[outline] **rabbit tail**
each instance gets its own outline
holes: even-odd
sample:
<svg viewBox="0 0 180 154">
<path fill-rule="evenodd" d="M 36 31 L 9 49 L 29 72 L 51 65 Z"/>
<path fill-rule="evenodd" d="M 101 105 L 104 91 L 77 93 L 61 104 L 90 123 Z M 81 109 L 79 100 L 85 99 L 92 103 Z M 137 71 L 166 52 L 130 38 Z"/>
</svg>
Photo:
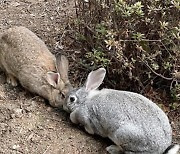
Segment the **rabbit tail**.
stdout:
<svg viewBox="0 0 180 154">
<path fill-rule="evenodd" d="M 178 154 L 178 152 L 180 148 L 180 146 L 176 144 L 177 145 L 172 145 L 167 148 L 163 154 Z"/>
</svg>

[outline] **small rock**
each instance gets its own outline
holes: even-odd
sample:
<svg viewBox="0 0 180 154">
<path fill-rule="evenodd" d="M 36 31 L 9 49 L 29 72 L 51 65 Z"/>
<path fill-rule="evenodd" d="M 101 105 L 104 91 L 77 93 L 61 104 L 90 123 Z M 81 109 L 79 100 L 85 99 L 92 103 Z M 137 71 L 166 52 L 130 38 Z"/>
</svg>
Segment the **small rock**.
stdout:
<svg viewBox="0 0 180 154">
<path fill-rule="evenodd" d="M 14 112 L 15 113 L 11 115 L 12 118 L 16 118 L 14 117 L 19 118 L 23 116 L 23 109 L 15 109 L 13 110 Z"/>
<path fill-rule="evenodd" d="M 13 145 L 12 149 L 15 150 L 19 148 L 21 146 L 17 145 Z"/>
<path fill-rule="evenodd" d="M 54 111 L 53 110 L 53 108 L 51 107 L 47 107 L 47 111 L 50 112 Z"/>
<path fill-rule="evenodd" d="M 35 14 L 32 14 L 31 12 L 30 16 L 35 17 Z"/>
<path fill-rule="evenodd" d="M 12 2 L 11 5 L 16 7 L 20 6 L 20 3 L 16 2 Z"/>
</svg>

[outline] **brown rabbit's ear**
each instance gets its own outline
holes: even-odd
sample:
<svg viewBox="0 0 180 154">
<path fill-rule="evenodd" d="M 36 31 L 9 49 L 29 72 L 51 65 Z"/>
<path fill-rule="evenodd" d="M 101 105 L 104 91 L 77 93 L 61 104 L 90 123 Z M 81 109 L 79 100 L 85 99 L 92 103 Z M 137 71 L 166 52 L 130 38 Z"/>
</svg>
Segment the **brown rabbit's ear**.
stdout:
<svg viewBox="0 0 180 154">
<path fill-rule="evenodd" d="M 47 82 L 52 86 L 55 88 L 56 88 L 60 80 L 60 76 L 59 73 L 49 72 L 47 72 L 46 77 Z"/>
<path fill-rule="evenodd" d="M 58 73 L 60 73 L 60 75 L 62 79 L 65 83 L 68 83 L 69 82 L 68 75 L 69 66 L 69 62 L 66 56 L 59 54 L 57 54 L 56 57 L 56 63 L 57 67 L 56 65 Z"/>
</svg>

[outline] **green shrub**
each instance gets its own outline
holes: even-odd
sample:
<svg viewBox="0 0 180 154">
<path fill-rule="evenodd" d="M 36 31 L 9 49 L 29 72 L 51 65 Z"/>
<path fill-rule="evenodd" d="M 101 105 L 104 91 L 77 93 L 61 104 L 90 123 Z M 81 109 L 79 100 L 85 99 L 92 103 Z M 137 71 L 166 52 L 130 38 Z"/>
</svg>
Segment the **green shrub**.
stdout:
<svg viewBox="0 0 180 154">
<path fill-rule="evenodd" d="M 78 0 L 76 3 L 76 11 L 77 15 L 76 24 L 77 27 L 76 32 L 76 39 L 82 44 L 81 56 L 84 66 L 90 70 L 103 66 L 108 70 L 108 78 L 106 78 L 106 82 L 110 88 L 130 90 L 143 93 L 146 88 L 150 86 L 163 89 L 169 91 L 171 82 L 176 80 L 172 75 L 175 71 L 180 71 L 180 51 L 179 47 L 180 35 L 180 25 L 179 21 L 180 17 L 180 4 L 179 0 L 143 0 L 139 1 L 131 0 L 128 1 L 124 0 Z M 173 91 L 173 95 L 179 95 Z"/>
</svg>

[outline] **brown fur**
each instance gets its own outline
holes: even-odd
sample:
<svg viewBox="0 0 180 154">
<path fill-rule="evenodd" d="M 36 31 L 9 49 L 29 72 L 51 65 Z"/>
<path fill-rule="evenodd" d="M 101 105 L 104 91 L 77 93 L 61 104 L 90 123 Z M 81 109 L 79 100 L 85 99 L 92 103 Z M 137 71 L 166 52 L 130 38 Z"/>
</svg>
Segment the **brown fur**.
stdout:
<svg viewBox="0 0 180 154">
<path fill-rule="evenodd" d="M 44 42 L 31 31 L 24 27 L 14 27 L 7 30 L 0 38 L 0 68 L 6 72 L 7 76 L 7 82 L 12 84 L 14 86 L 18 85 L 16 80 L 19 80 L 20 84 L 25 88 L 34 93 L 38 94 L 43 97 L 49 100 L 50 104 L 53 106 L 57 106 L 61 105 L 61 101 L 59 93 L 61 92 L 65 85 L 63 80 L 60 77 L 57 87 L 53 87 L 48 83 L 46 78 L 47 72 L 57 72 L 56 67 L 56 61 L 55 57 L 48 49 Z M 64 62 L 56 60 L 61 64 Z M 65 70 L 66 74 L 69 70 Z M 61 72 L 59 73 L 63 76 Z"/>
</svg>

